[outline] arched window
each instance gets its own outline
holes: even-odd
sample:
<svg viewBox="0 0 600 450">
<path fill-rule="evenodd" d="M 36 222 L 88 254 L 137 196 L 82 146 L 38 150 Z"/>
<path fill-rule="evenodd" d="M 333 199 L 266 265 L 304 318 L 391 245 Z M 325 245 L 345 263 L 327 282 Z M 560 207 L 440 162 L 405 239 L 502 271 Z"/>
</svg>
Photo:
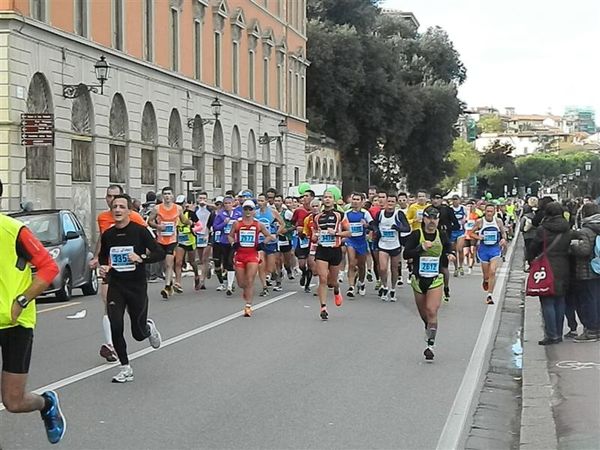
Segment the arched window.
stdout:
<svg viewBox="0 0 600 450">
<path fill-rule="evenodd" d="M 224 189 L 224 179 L 225 175 L 224 170 L 224 142 L 223 131 L 221 123 L 217 120 L 214 125 L 213 134 L 213 184 L 215 193 L 222 193 Z"/>
<path fill-rule="evenodd" d="M 313 160 L 311 156 L 308 160 L 307 165 L 306 177 L 305 177 L 307 181 L 310 181 L 313 177 Z"/>
<path fill-rule="evenodd" d="M 341 163 L 342 162 L 338 161 L 336 167 L 336 177 L 338 181 L 341 181 L 342 179 L 342 172 Z"/>
<path fill-rule="evenodd" d="M 157 152 L 158 136 L 156 116 L 153 106 L 149 101 L 145 103 L 142 115 L 141 134 L 141 139 L 143 143 L 141 151 L 141 185 L 156 187 L 157 161 Z"/>
<path fill-rule="evenodd" d="M 256 163 L 257 157 L 256 142 L 256 138 L 253 130 L 249 130 L 248 141 L 247 147 L 248 151 L 247 159 L 248 157 L 247 182 L 247 188 L 254 192 L 256 189 Z"/>
<path fill-rule="evenodd" d="M 241 140 L 239 130 L 237 125 L 233 127 L 231 139 L 232 168 L 232 189 L 237 193 L 241 188 L 242 181 L 241 178 Z"/>
<path fill-rule="evenodd" d="M 170 115 L 168 127 L 168 144 L 171 149 L 169 153 L 169 185 L 178 193 L 181 191 L 182 187 L 180 182 L 181 176 L 183 145 L 183 134 L 181 120 L 178 110 L 173 108 Z"/>
<path fill-rule="evenodd" d="M 321 175 L 321 166 L 320 159 L 318 156 L 316 159 L 315 167 L 315 171 L 314 178 L 318 180 L 316 181 L 320 181 Z"/>
<path fill-rule="evenodd" d="M 276 188 L 278 193 L 282 193 L 283 189 L 283 181 L 284 159 L 283 148 L 281 139 L 278 139 L 276 145 L 276 170 L 275 168 Z"/>
<path fill-rule="evenodd" d="M 53 146 L 26 146 L 26 176 L 28 180 L 51 180 L 54 173 L 54 150 Z M 33 77 L 29 86 L 27 100 L 27 113 L 53 113 L 52 94 L 47 79 L 43 74 L 38 72 Z"/>
<path fill-rule="evenodd" d="M 330 160 L 329 165 L 329 174 L 328 179 L 333 180 L 335 177 L 334 161 L 332 160 Z"/>
<path fill-rule="evenodd" d="M 201 117 L 196 115 L 193 122 L 192 139 L 192 164 L 196 171 L 196 180 L 193 185 L 199 187 L 204 187 L 205 174 L 204 147 L 204 130 Z"/>
<path fill-rule="evenodd" d="M 121 94 L 116 93 L 113 98 L 109 115 L 110 154 L 109 161 L 109 180 L 111 183 L 128 184 L 128 141 L 129 137 L 128 120 L 128 115 L 125 102 Z"/>
<path fill-rule="evenodd" d="M 262 146 L 262 192 L 266 192 L 271 187 L 270 164 L 270 148 L 269 137 L 267 133 L 264 133 L 265 142 Z"/>
</svg>

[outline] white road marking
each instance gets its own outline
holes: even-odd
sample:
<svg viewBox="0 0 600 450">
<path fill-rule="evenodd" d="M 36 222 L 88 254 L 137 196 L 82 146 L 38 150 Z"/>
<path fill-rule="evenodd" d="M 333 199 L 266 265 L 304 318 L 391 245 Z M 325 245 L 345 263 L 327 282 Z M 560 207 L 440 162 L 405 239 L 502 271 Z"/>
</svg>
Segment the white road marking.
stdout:
<svg viewBox="0 0 600 450">
<path fill-rule="evenodd" d="M 106 371 L 115 368 L 115 364 L 110 364 L 106 363 L 55 382 L 39 388 L 32 392 L 39 394 L 49 390 L 56 390 L 85 379 Z M 163 341 L 159 350 L 209 330 L 243 316 L 243 311 L 239 311 L 207 324 Z M 253 311 L 263 308 L 298 293 L 295 291 L 291 291 L 252 306 Z M 128 356 L 130 360 L 135 360 L 152 352 L 157 351 L 151 347 L 148 347 Z M 4 405 L 0 403 L 0 412 L 5 409 Z"/>
<path fill-rule="evenodd" d="M 70 302 L 70 303 L 47 308 L 45 309 L 39 309 L 38 307 L 37 313 L 43 313 L 52 311 L 69 307 L 76 306 L 81 304 L 81 302 Z"/>
<path fill-rule="evenodd" d="M 480 331 L 463 378 L 437 444 L 436 450 L 446 450 L 462 448 L 464 445 L 463 436 L 472 418 L 474 400 L 477 398 L 482 385 L 483 369 L 487 367 L 486 362 L 489 358 L 494 339 L 494 333 L 497 328 L 500 318 L 501 310 L 504 300 L 501 295 L 504 290 L 518 240 L 514 239 L 506 255 L 506 262 L 496 270 L 497 278 L 493 294 L 496 304 L 488 306 L 481 326 Z M 519 228 L 517 227 L 517 237 Z"/>
</svg>

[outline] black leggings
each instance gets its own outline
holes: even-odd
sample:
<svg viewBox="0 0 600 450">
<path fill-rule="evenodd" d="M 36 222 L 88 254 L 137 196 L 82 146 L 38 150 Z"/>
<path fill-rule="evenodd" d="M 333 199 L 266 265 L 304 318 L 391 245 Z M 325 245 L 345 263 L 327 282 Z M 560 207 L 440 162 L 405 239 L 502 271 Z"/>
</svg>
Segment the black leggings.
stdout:
<svg viewBox="0 0 600 450">
<path fill-rule="evenodd" d="M 129 364 L 126 342 L 124 336 L 124 314 L 126 308 L 130 318 L 132 335 L 135 340 L 142 341 L 148 338 L 150 334 L 150 329 L 147 323 L 148 302 L 146 278 L 138 280 L 110 280 L 107 294 L 108 316 L 110 321 L 112 338 L 115 350 L 122 365 Z"/>
<path fill-rule="evenodd" d="M 234 249 L 232 245 L 226 244 L 214 244 L 213 249 L 213 259 L 215 262 L 215 267 L 217 268 L 221 267 L 227 271 L 233 271 L 234 269 L 233 265 Z"/>
</svg>

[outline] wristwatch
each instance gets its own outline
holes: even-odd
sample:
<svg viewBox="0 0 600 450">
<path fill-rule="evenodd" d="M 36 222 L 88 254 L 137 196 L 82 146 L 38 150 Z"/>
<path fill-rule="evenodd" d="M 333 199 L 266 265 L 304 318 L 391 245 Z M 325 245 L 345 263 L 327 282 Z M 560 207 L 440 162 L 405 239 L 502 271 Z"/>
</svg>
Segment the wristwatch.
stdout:
<svg viewBox="0 0 600 450">
<path fill-rule="evenodd" d="M 15 300 L 22 308 L 26 308 L 29 302 L 25 296 L 23 295 L 19 295 Z"/>
<path fill-rule="evenodd" d="M 140 256 L 141 260 L 142 258 L 142 263 L 145 263 L 148 257 L 148 255 L 144 253 L 141 255 Z"/>
</svg>

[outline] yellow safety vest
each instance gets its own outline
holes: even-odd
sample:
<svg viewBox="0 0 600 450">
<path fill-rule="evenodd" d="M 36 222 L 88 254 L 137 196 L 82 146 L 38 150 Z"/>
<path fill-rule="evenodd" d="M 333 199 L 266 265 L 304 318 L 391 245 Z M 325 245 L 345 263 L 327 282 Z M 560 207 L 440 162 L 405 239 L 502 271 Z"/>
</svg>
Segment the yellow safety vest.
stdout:
<svg viewBox="0 0 600 450">
<path fill-rule="evenodd" d="M 36 321 L 36 309 L 35 302 L 33 299 L 22 312 L 18 319 L 16 324 L 12 324 L 11 319 L 11 312 L 14 299 L 25 292 L 32 283 L 32 271 L 29 263 L 25 264 L 23 270 L 17 269 L 18 256 L 16 250 L 16 245 L 19 232 L 24 225 L 19 221 L 7 216 L 0 214 L 0 253 L 3 257 L 0 257 L 0 329 L 4 329 L 19 325 L 25 328 L 34 328 Z"/>
</svg>

